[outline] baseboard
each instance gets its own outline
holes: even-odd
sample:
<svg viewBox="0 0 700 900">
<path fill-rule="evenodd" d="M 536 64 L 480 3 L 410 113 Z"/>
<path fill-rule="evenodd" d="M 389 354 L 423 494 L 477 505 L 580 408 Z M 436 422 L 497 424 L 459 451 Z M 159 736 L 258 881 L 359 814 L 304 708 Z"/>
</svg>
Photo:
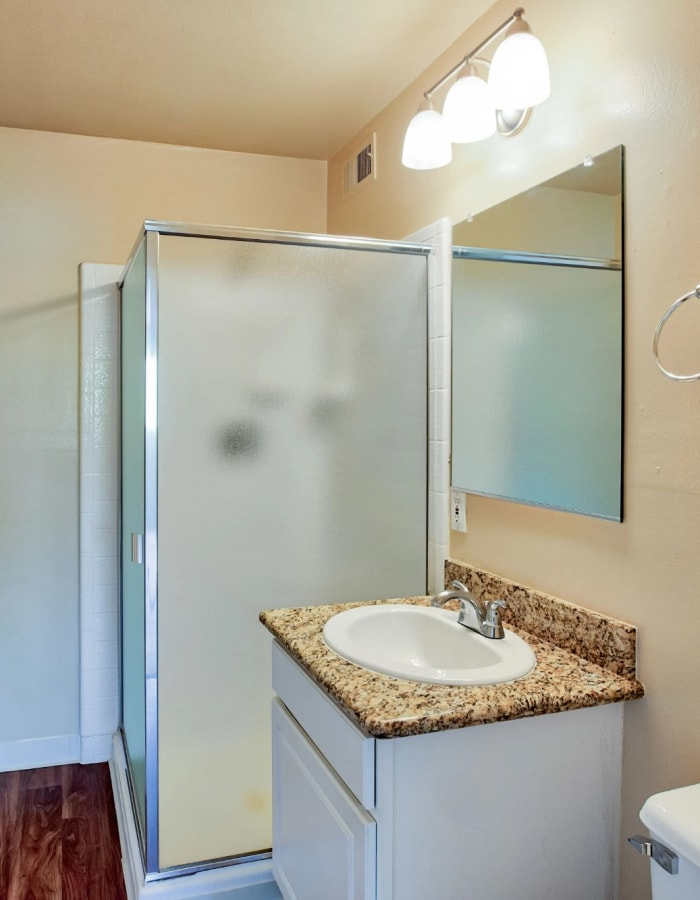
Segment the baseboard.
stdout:
<svg viewBox="0 0 700 900">
<path fill-rule="evenodd" d="M 81 736 L 80 761 L 83 764 L 88 764 L 104 762 L 108 762 L 112 755 L 113 734 Z"/>
<path fill-rule="evenodd" d="M 238 900 L 281 900 L 281 896 L 273 879 L 271 860 L 265 860 L 222 867 L 201 872 L 191 875 L 146 882 L 131 804 L 126 772 L 126 761 L 121 737 L 117 732 L 113 740 L 113 752 L 109 762 L 122 854 L 122 861 L 128 900 Z"/>
<path fill-rule="evenodd" d="M 58 765 L 75 763 L 80 761 L 80 735 L 61 735 L 48 737 L 5 742 L 0 743 L 0 771 L 4 772 Z"/>
</svg>

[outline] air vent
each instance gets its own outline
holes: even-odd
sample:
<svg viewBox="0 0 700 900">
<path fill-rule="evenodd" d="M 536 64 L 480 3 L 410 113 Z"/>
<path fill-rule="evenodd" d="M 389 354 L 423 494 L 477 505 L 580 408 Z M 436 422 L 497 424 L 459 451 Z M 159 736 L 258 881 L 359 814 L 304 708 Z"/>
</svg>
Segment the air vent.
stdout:
<svg viewBox="0 0 700 900">
<path fill-rule="evenodd" d="M 369 137 L 363 140 L 361 144 L 345 162 L 343 166 L 343 194 L 347 195 L 358 189 L 361 185 L 369 183 L 376 179 L 376 136 L 374 133 Z"/>
</svg>

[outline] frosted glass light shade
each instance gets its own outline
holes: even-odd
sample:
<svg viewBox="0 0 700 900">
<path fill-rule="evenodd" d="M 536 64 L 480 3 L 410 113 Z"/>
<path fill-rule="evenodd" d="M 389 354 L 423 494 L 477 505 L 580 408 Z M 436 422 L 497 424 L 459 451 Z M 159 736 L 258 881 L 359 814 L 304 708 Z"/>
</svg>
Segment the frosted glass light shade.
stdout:
<svg viewBox="0 0 700 900">
<path fill-rule="evenodd" d="M 452 159 L 451 143 L 441 113 L 434 109 L 429 107 L 420 109 L 409 123 L 404 140 L 402 156 L 402 164 L 406 167 L 414 169 L 435 169 L 449 164 Z"/>
<path fill-rule="evenodd" d="M 496 132 L 496 120 L 495 109 L 487 83 L 475 73 L 474 67 L 470 66 L 465 74 L 454 83 L 447 94 L 443 108 L 443 119 L 450 140 L 455 143 L 467 143 L 486 139 Z"/>
<path fill-rule="evenodd" d="M 542 44 L 531 32 L 528 25 L 520 20 L 512 26 L 504 40 L 495 51 L 491 64 L 488 83 L 496 109 L 525 109 L 530 108 L 544 101 L 550 94 L 550 82 L 548 61 Z"/>
</svg>

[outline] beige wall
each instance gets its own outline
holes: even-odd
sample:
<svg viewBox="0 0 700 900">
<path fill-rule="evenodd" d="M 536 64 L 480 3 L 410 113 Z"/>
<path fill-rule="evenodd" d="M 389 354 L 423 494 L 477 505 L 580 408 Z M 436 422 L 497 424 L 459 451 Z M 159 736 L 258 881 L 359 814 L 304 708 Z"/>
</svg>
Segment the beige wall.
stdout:
<svg viewBox="0 0 700 900">
<path fill-rule="evenodd" d="M 533 252 L 606 258 L 615 257 L 617 246 L 617 231 L 620 227 L 618 212 L 619 202 L 617 196 L 542 186 L 537 189 L 523 193 L 482 213 L 454 225 L 452 244 Z"/>
<path fill-rule="evenodd" d="M 5 745 L 78 733 L 78 332 L 77 267 L 81 261 L 123 263 L 128 257 L 144 218 L 322 232 L 326 230 L 326 163 L 113 140 L 0 128 L 0 423 L 0 687 L 0 768 Z"/>
<path fill-rule="evenodd" d="M 691 0 L 653 0 L 640 6 L 631 0 L 593 0 L 589 2 L 529 0 L 526 15 L 548 50 L 553 80 L 552 98 L 535 111 L 526 131 L 512 139 L 493 138 L 477 146 L 458 147 L 451 167 L 431 173 L 403 170 L 399 162 L 403 132 L 425 89 L 513 10 L 511 3 L 499 2 L 458 44 L 367 127 L 377 130 L 379 180 L 347 201 L 339 195 L 341 153 L 329 165 L 329 231 L 400 237 L 446 214 L 457 222 L 580 162 L 586 153 L 597 154 L 621 142 L 626 148 L 626 377 L 625 522 L 616 524 L 483 498 L 468 498 L 468 535 L 452 535 L 453 556 L 639 625 L 639 670 L 649 695 L 626 708 L 623 798 L 623 835 L 638 830 L 637 812 L 647 794 L 700 779 L 700 717 L 697 713 L 700 665 L 700 383 L 678 384 L 664 378 L 654 366 L 650 350 L 655 325 L 670 302 L 700 282 L 698 239 L 700 232 L 700 167 L 697 160 L 700 73 L 695 36 L 700 28 L 700 7 Z M 623 845 L 621 852 L 622 900 L 642 900 L 649 895 L 649 865 Z M 678 329 L 674 360 L 694 371 L 700 370 L 700 322 L 688 309 L 689 327 Z"/>
</svg>

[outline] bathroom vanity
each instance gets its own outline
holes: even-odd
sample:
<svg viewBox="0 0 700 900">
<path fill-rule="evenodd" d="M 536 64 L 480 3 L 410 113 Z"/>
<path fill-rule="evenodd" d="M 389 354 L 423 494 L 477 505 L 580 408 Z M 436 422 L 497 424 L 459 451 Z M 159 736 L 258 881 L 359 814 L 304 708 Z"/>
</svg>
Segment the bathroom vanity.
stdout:
<svg viewBox="0 0 700 900">
<path fill-rule="evenodd" d="M 286 900 L 547 900 L 608 900 L 616 895 L 623 705 L 617 701 L 642 696 L 643 688 L 632 676 L 620 675 L 537 636 L 520 631 L 536 651 L 536 670 L 515 683 L 475 687 L 456 687 L 414 683 L 370 672 L 338 657 L 322 642 L 322 624 L 346 606 L 269 610 L 260 617 L 276 639 L 273 649 L 273 863 L 276 880 Z M 619 633 L 613 656 L 620 657 Z M 426 604 L 425 597 L 404 601 Z"/>
</svg>

